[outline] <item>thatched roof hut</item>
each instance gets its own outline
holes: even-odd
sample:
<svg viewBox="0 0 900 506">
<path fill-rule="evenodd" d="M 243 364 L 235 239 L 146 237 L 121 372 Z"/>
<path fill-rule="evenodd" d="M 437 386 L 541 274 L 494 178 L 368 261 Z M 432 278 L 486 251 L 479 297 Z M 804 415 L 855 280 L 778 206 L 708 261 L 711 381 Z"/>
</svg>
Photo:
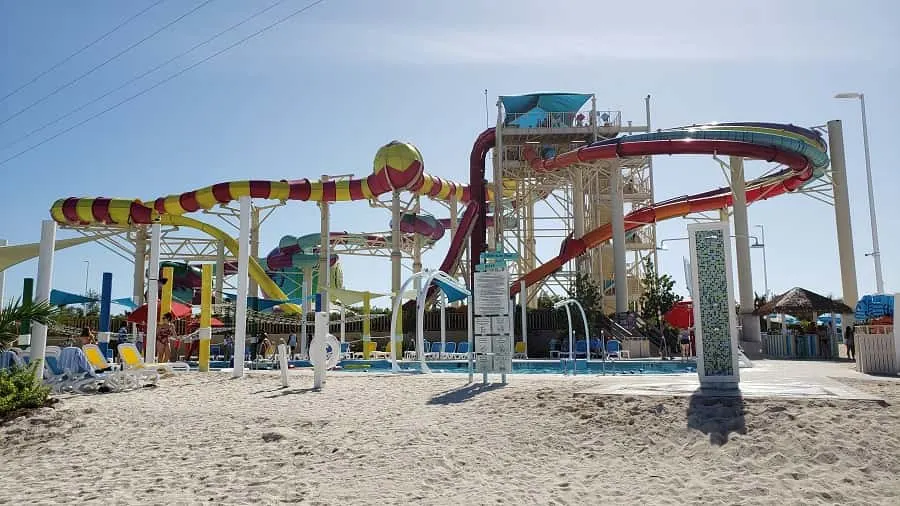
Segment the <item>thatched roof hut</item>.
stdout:
<svg viewBox="0 0 900 506">
<path fill-rule="evenodd" d="M 854 310 L 842 302 L 829 298 L 799 287 L 794 287 L 785 293 L 776 297 L 770 302 L 757 309 L 754 314 L 760 315 L 792 313 L 829 313 L 852 314 Z"/>
</svg>

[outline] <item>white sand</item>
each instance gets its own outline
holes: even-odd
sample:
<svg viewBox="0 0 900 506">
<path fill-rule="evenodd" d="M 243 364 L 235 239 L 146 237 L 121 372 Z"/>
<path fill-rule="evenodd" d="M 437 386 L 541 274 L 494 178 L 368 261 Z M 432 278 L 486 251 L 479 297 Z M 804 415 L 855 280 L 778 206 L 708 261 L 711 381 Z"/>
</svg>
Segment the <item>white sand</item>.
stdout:
<svg viewBox="0 0 900 506">
<path fill-rule="evenodd" d="M 858 383 L 853 387 L 875 391 L 893 403 L 889 406 L 869 401 L 759 399 L 704 401 L 682 397 L 579 396 L 575 393 L 605 380 L 571 380 L 516 376 L 508 387 L 463 389 L 464 378 L 446 375 L 416 376 L 332 375 L 324 392 L 310 392 L 311 375 L 292 372 L 293 388 L 278 389 L 278 375 L 256 372 L 241 380 L 231 380 L 224 373 L 190 374 L 162 381 L 160 388 L 120 394 L 68 397 L 56 407 L 0 426 L 0 503 L 78 504 L 274 504 L 283 502 L 322 504 L 900 504 L 900 383 Z"/>
</svg>

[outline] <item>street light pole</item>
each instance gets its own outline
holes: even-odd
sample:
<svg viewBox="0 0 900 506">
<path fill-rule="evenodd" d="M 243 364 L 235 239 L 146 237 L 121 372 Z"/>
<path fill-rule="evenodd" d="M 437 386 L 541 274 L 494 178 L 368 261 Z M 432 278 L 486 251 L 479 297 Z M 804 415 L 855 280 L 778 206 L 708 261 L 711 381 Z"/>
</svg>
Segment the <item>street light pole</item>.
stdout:
<svg viewBox="0 0 900 506">
<path fill-rule="evenodd" d="M 755 228 L 759 228 L 761 232 L 760 236 L 762 244 L 760 246 L 762 250 L 763 258 L 764 280 L 764 291 L 765 289 L 764 297 L 767 303 L 769 291 L 768 286 L 767 266 L 766 253 L 766 245 L 764 229 L 764 225 L 755 225 Z"/>
<path fill-rule="evenodd" d="M 834 96 L 839 99 L 859 99 L 861 108 L 861 113 L 863 137 L 867 180 L 870 221 L 873 249 L 871 255 L 874 261 L 877 293 L 884 293 L 884 289 L 877 226 L 872 175 L 869 148 L 865 102 L 863 93 L 853 92 L 851 93 L 840 93 Z"/>
</svg>

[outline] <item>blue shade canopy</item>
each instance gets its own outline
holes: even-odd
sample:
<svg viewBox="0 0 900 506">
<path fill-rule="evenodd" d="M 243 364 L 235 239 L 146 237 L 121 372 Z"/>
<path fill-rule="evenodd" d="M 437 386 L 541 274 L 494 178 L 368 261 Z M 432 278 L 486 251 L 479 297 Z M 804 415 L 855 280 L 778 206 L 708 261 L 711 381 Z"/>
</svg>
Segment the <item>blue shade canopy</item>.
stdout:
<svg viewBox="0 0 900 506">
<path fill-rule="evenodd" d="M 126 297 L 112 300 L 111 302 L 117 305 L 125 307 L 131 310 L 137 309 L 137 306 L 130 297 Z"/>
<path fill-rule="evenodd" d="M 98 299 L 70 293 L 54 289 L 52 289 L 50 297 L 50 305 L 63 306 L 73 304 L 80 304 L 96 302 Z"/>
<path fill-rule="evenodd" d="M 546 112 L 576 112 L 591 98 L 591 94 L 559 93 L 537 93 L 532 94 L 513 96 L 505 96 L 499 97 L 507 114 L 520 114 L 528 112 L 533 109 L 539 108 Z"/>
<path fill-rule="evenodd" d="M 446 295 L 448 302 L 454 302 L 467 299 L 471 292 L 467 288 L 456 281 L 448 277 L 435 277 L 434 282 L 445 295 Z"/>
<path fill-rule="evenodd" d="M 540 126 L 547 121 L 548 113 L 566 113 L 574 115 L 592 96 L 588 94 L 558 93 L 538 93 L 534 94 L 500 97 L 506 116 L 504 122 L 508 125 L 512 125 L 522 128 L 534 128 Z"/>
</svg>

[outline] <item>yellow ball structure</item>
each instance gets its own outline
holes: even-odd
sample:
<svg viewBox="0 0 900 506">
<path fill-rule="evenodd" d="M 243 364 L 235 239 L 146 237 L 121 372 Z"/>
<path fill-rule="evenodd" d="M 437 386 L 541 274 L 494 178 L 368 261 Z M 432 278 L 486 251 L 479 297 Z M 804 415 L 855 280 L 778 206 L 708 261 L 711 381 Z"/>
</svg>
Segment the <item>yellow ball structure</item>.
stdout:
<svg viewBox="0 0 900 506">
<path fill-rule="evenodd" d="M 408 189 L 421 179 L 424 172 L 423 158 L 420 151 L 412 144 L 394 140 L 378 149 L 374 161 L 374 174 L 384 174 L 390 186 L 394 189 Z"/>
</svg>

